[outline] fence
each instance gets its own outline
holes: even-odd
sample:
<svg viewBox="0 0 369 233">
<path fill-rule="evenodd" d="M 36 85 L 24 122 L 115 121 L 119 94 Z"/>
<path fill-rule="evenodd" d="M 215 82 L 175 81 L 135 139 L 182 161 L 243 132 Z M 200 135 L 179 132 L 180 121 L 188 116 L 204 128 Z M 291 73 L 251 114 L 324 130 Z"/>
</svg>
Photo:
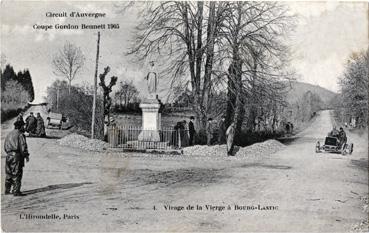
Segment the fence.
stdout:
<svg viewBox="0 0 369 233">
<path fill-rule="evenodd" d="M 108 128 L 108 141 L 111 148 L 133 149 L 136 150 L 154 149 L 163 150 L 179 149 L 188 145 L 189 141 L 188 130 L 161 129 L 157 131 L 151 130 L 144 130 L 140 127 L 126 126 L 113 126 Z M 139 135 L 155 135 L 159 134 L 159 138 L 154 141 L 139 139 Z"/>
</svg>

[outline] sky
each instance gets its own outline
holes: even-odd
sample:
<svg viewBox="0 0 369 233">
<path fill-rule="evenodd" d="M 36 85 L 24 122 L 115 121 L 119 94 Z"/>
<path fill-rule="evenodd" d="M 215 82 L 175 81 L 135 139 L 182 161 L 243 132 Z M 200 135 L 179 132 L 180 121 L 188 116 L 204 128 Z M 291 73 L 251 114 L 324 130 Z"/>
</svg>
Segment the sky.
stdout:
<svg viewBox="0 0 369 233">
<path fill-rule="evenodd" d="M 132 42 L 134 27 L 138 21 L 137 9 L 131 9 L 125 12 L 121 12 L 122 7 L 119 2 L 70 2 L 34 1 L 30 2 L 8 1 L 1 1 L 1 33 L 0 50 L 6 57 L 7 62 L 13 66 L 16 72 L 25 69 L 29 69 L 32 76 L 36 94 L 36 101 L 42 101 L 46 93 L 46 89 L 54 80 L 63 78 L 54 74 L 51 65 L 53 55 L 68 41 L 80 47 L 86 58 L 84 68 L 71 84 L 93 84 L 95 69 L 97 30 L 46 30 L 34 29 L 32 25 L 79 24 L 106 24 L 110 23 L 119 24 L 119 30 L 101 30 L 99 73 L 108 65 L 112 68 L 108 76 L 116 75 L 119 81 L 132 81 L 143 95 L 146 93 L 146 85 L 144 79 L 148 69 L 148 63 L 132 63 L 133 57 L 126 54 Z M 291 66 L 297 73 L 300 81 L 318 85 L 337 92 L 339 88 L 337 84 L 338 77 L 342 74 L 347 59 L 351 53 L 368 49 L 368 22 L 367 3 L 361 2 L 331 2 L 286 2 L 292 13 L 297 15 L 298 20 L 295 28 L 291 31 L 287 43 L 291 48 Z M 61 13 L 82 12 L 99 12 L 106 13 L 106 17 L 97 19 L 65 18 L 56 18 L 46 17 L 47 12 Z M 167 91 L 167 85 L 163 84 L 165 80 L 160 80 L 161 94 L 164 98 Z"/>
</svg>

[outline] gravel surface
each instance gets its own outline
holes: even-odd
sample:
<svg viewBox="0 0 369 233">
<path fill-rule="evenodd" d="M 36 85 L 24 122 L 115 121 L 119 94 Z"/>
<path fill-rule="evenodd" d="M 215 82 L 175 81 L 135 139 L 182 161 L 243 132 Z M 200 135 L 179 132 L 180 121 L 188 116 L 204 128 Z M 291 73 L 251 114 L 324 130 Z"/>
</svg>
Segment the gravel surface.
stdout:
<svg viewBox="0 0 369 233">
<path fill-rule="evenodd" d="M 236 154 L 235 155 L 236 157 L 245 158 L 256 157 L 260 157 L 272 154 L 280 150 L 285 148 L 286 146 L 279 142 L 275 140 L 268 140 L 263 142 L 254 144 L 250 146 L 244 147 L 235 147 Z M 224 157 L 227 153 L 226 145 L 216 145 L 212 146 L 202 145 L 195 145 L 197 146 L 187 147 L 183 149 L 183 154 L 188 155 L 208 157 Z"/>
<path fill-rule="evenodd" d="M 107 149 L 109 144 L 103 141 L 96 139 L 90 139 L 82 135 L 77 134 L 73 133 L 73 134 L 68 135 L 59 140 L 58 141 L 59 144 L 64 146 L 68 146 L 72 147 L 79 148 L 86 150 L 95 151 L 103 151 Z"/>
</svg>

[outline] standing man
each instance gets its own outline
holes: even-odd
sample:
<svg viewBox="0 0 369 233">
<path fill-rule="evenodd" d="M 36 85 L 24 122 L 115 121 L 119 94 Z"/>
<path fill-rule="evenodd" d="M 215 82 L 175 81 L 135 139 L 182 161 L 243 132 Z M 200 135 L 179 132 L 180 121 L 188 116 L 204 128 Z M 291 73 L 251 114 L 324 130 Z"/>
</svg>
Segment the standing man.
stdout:
<svg viewBox="0 0 369 233">
<path fill-rule="evenodd" d="M 213 137 L 214 130 L 213 127 L 213 120 L 214 119 L 210 118 L 208 120 L 207 129 L 206 127 L 207 139 L 207 144 L 208 146 L 212 145 L 213 139 L 212 141 Z"/>
<path fill-rule="evenodd" d="M 23 113 L 24 115 L 23 111 L 21 112 L 20 112 L 16 119 L 16 122 L 18 122 L 18 121 L 23 123 L 24 126 L 25 123 L 23 119 Z"/>
<path fill-rule="evenodd" d="M 347 142 L 347 137 L 345 132 L 341 126 L 340 128 L 339 133 L 339 137 L 338 135 L 340 145 L 339 145 L 340 147 L 344 146 Z"/>
<path fill-rule="evenodd" d="M 190 146 L 194 145 L 194 136 L 196 132 L 195 129 L 194 124 L 193 122 L 194 118 L 192 115 L 190 118 L 190 121 L 188 125 L 189 129 L 189 144 Z"/>
<path fill-rule="evenodd" d="M 30 112 L 30 114 L 26 119 L 26 125 L 25 129 L 27 133 L 28 132 L 34 134 L 36 130 L 37 125 L 37 121 L 33 114 L 33 112 Z"/>
<path fill-rule="evenodd" d="M 24 195 L 20 192 L 21 186 L 21 182 L 23 173 L 24 161 L 25 160 L 29 163 L 29 155 L 27 147 L 26 139 L 23 133 L 24 131 L 24 125 L 21 121 L 17 121 L 14 123 L 15 129 L 9 133 L 6 137 L 4 141 L 4 149 L 6 153 L 5 174 L 6 172 L 5 185 L 5 193 L 6 195 L 11 193 L 11 188 L 13 188 L 13 196 L 20 196 Z"/>
<path fill-rule="evenodd" d="M 41 137 L 45 137 L 46 135 L 44 123 L 44 121 L 40 114 L 41 113 L 37 113 L 37 118 L 36 116 L 37 123 L 36 132 L 36 136 Z"/>
<path fill-rule="evenodd" d="M 227 142 L 227 155 L 230 156 L 234 156 L 233 151 L 234 147 L 234 143 L 235 127 L 235 123 L 233 122 L 228 128 L 226 132 Z"/>
<path fill-rule="evenodd" d="M 226 142 L 226 129 L 227 131 L 226 125 L 225 118 L 224 115 L 221 119 L 220 123 L 219 121 L 219 125 L 218 128 L 219 126 L 218 142 L 220 144 L 225 144 Z"/>
</svg>

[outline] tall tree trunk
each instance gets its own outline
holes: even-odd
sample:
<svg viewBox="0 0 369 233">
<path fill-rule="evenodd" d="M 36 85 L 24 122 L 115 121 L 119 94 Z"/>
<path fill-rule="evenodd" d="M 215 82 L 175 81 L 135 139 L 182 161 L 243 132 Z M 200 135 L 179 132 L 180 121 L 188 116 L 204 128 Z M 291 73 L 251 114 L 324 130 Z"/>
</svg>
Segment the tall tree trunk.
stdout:
<svg viewBox="0 0 369 233">
<path fill-rule="evenodd" d="M 204 79 L 204 83 L 202 91 L 202 98 L 201 105 L 203 108 L 203 112 L 205 120 L 205 129 L 207 125 L 207 118 L 211 105 L 209 96 L 211 91 L 211 79 L 213 67 L 214 59 L 214 47 L 217 29 L 217 24 L 215 12 L 216 8 L 215 2 L 211 0 L 209 7 L 209 12 L 207 30 L 207 36 L 206 57 L 205 66 Z"/>
<path fill-rule="evenodd" d="M 69 96 L 71 93 L 71 79 L 67 80 L 69 81 L 68 90 Z"/>
</svg>

